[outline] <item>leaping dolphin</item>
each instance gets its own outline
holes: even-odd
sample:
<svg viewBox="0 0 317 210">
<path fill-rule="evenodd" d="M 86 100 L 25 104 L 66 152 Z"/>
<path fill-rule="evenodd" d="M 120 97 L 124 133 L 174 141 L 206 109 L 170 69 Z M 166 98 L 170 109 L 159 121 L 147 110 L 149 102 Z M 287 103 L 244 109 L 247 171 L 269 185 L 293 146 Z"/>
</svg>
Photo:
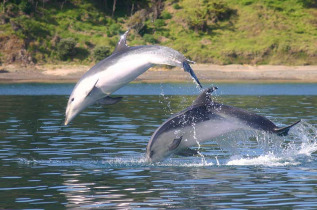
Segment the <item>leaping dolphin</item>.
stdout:
<svg viewBox="0 0 317 210">
<path fill-rule="evenodd" d="M 197 145 L 197 142 L 201 143 L 233 131 L 242 129 L 247 130 L 254 129 L 276 134 L 282 136 L 287 135 L 290 128 L 300 122 L 300 120 L 286 127 L 280 128 L 276 126 L 273 122 L 266 118 L 257 114 L 238 108 L 218 103 L 211 99 L 211 94 L 217 87 L 213 87 L 203 91 L 196 99 L 192 105 L 164 122 L 153 134 L 146 148 L 146 157 L 148 161 L 153 162 L 161 161 L 173 154 L 176 154 L 186 156 L 191 156 L 197 154 L 197 150 L 190 149 L 191 146 Z"/>
<path fill-rule="evenodd" d="M 126 40 L 129 30 L 121 36 L 112 55 L 99 62 L 85 73 L 76 84 L 69 98 L 66 110 L 65 126 L 83 110 L 87 107 L 95 103 L 106 104 L 113 104 L 120 101 L 122 97 L 113 98 L 109 96 L 111 94 L 134 79 L 154 65 L 157 64 L 162 64 L 180 67 L 184 69 L 184 71 L 189 72 L 192 77 L 201 88 L 202 88 L 201 84 L 189 64 L 191 61 L 185 58 L 182 54 L 177 51 L 167 47 L 150 45 L 130 47 L 126 44 Z"/>
</svg>

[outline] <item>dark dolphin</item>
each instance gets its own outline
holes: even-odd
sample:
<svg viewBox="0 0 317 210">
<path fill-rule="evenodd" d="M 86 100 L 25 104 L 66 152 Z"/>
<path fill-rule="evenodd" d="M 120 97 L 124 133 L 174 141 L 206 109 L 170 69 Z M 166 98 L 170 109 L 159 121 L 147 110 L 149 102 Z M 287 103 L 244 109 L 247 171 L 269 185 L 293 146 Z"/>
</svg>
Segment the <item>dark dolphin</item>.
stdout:
<svg viewBox="0 0 317 210">
<path fill-rule="evenodd" d="M 146 153 L 147 159 L 151 162 L 161 161 L 173 154 L 177 154 L 187 156 L 197 154 L 197 151 L 190 149 L 190 147 L 217 137 L 236 130 L 247 130 L 254 129 L 276 134 L 282 136 L 287 135 L 290 128 L 301 121 L 298 121 L 291 125 L 282 128 L 278 127 L 271 121 L 265 117 L 247 111 L 239 108 L 218 103 L 211 99 L 211 94 L 217 87 L 213 87 L 203 91 L 197 98 L 192 105 L 164 122 L 153 134 L 147 146 Z"/>
</svg>

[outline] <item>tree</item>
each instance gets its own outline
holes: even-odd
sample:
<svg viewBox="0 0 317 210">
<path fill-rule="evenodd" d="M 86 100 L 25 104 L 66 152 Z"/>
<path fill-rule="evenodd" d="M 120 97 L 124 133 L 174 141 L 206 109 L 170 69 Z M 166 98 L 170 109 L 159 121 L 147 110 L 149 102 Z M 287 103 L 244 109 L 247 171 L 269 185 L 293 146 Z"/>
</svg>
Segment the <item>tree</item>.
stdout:
<svg viewBox="0 0 317 210">
<path fill-rule="evenodd" d="M 116 4 L 117 0 L 114 0 L 113 4 L 112 15 L 113 18 L 114 14 L 114 13 L 116 9 Z"/>
</svg>

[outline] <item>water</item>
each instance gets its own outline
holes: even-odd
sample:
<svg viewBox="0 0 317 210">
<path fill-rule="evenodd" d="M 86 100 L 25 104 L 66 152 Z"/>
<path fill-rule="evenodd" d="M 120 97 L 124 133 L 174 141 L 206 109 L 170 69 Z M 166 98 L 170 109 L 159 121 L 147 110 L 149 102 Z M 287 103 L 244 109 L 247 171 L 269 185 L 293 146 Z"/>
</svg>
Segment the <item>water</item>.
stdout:
<svg viewBox="0 0 317 210">
<path fill-rule="evenodd" d="M 287 125 L 299 119 L 304 121 L 290 131 L 290 136 L 282 138 L 260 133 L 240 132 L 216 139 L 201 145 L 199 150 L 202 156 L 194 157 L 172 157 L 159 164 L 149 164 L 144 160 L 145 149 L 151 135 L 160 124 L 171 115 L 190 105 L 198 91 L 192 89 L 194 84 L 132 84 L 120 90 L 117 94 L 127 95 L 121 102 L 113 106 L 102 107 L 94 106 L 86 110 L 68 126 L 62 126 L 66 103 L 73 84 L 9 84 L 0 86 L 0 208 L 19 209 L 80 208 L 94 208 L 147 209 L 152 208 L 209 209 L 220 208 L 243 209 L 263 207 L 274 208 L 317 209 L 317 203 L 317 84 L 217 84 L 219 90 L 216 99 L 221 102 L 243 108 L 265 116 L 280 126 Z"/>
</svg>

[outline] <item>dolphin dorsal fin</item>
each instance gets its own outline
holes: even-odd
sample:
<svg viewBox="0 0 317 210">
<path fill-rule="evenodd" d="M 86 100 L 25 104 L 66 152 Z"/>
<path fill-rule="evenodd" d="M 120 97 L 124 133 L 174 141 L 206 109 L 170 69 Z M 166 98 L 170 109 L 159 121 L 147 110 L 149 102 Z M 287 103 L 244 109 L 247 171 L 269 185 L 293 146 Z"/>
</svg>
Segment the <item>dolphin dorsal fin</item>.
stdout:
<svg viewBox="0 0 317 210">
<path fill-rule="evenodd" d="M 219 88 L 215 87 L 210 87 L 212 88 L 205 89 L 195 100 L 192 105 L 194 106 L 195 105 L 205 105 L 210 103 L 211 101 L 211 96 L 210 98 L 211 93 L 217 89 Z"/>
<path fill-rule="evenodd" d="M 115 49 L 113 53 L 113 54 L 124 50 L 128 49 L 129 47 L 126 43 L 127 36 L 130 30 L 129 28 L 124 34 L 120 36 L 120 40 L 119 40 Z"/>
</svg>

